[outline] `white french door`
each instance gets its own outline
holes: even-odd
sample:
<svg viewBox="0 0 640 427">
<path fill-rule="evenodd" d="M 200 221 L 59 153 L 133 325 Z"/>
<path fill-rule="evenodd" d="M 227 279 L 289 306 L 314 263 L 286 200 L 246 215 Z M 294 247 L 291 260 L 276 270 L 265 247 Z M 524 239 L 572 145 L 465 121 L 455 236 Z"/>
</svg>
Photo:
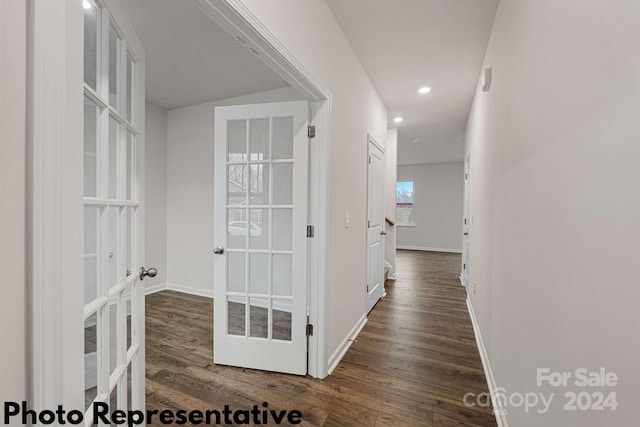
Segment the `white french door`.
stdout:
<svg viewBox="0 0 640 427">
<path fill-rule="evenodd" d="M 368 144 L 367 216 L 367 266 L 365 306 L 366 312 L 370 311 L 382 296 L 384 292 L 384 211 L 384 151 L 370 138 Z"/>
<path fill-rule="evenodd" d="M 84 369 L 78 369 L 78 375 L 84 374 L 86 425 L 90 425 L 93 402 L 104 402 L 110 404 L 110 410 L 144 409 L 144 292 L 140 268 L 144 255 L 142 192 L 143 188 L 144 100 L 144 54 L 134 33 L 111 8 L 109 1 L 79 0 L 83 2 L 84 18 L 84 116 L 83 121 L 84 201 L 84 252 L 83 257 L 84 279 Z"/>
<path fill-rule="evenodd" d="M 307 263 L 308 147 L 308 127 L 309 107 L 307 101 L 221 107 L 215 108 L 215 129 L 214 254 L 214 363 L 303 375 L 307 373 Z"/>
</svg>

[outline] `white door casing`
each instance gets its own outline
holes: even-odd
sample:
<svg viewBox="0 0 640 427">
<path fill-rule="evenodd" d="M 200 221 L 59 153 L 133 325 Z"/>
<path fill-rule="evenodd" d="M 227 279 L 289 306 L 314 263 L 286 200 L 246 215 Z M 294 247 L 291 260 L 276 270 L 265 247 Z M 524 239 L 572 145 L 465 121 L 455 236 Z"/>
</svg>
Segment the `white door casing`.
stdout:
<svg viewBox="0 0 640 427">
<path fill-rule="evenodd" d="M 468 155 L 465 162 L 464 181 L 464 204 L 463 227 L 463 254 L 461 278 L 462 285 L 469 291 L 469 249 L 470 237 L 471 221 L 470 214 L 471 210 L 470 203 L 471 199 L 470 170 L 470 155 Z"/>
<path fill-rule="evenodd" d="M 214 243 L 216 247 L 213 261 L 214 269 L 214 363 L 303 375 L 307 373 L 307 343 L 306 334 L 307 312 L 307 227 L 309 141 L 307 136 L 309 105 L 307 101 L 220 107 L 215 109 L 214 170 Z"/>
<path fill-rule="evenodd" d="M 365 308 L 368 313 L 384 294 L 384 212 L 384 150 L 369 136 L 368 146 L 367 191 L 367 248 L 366 259 L 367 263 L 366 286 Z"/>
</svg>

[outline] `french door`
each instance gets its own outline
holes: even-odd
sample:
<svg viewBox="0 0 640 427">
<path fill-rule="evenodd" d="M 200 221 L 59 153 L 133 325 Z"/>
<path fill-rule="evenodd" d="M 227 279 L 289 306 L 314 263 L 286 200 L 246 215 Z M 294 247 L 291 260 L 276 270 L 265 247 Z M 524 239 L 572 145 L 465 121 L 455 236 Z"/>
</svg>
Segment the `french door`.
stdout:
<svg viewBox="0 0 640 427">
<path fill-rule="evenodd" d="M 143 235 L 143 165 L 142 158 L 144 139 L 144 54 L 135 35 L 108 1 L 90 0 L 77 0 L 83 2 L 84 20 L 84 111 L 83 124 L 84 250 L 83 257 L 84 279 L 84 397 L 87 425 L 92 421 L 92 402 L 107 402 L 111 409 L 144 409 L 144 292 L 140 267 L 144 258 Z"/>
<path fill-rule="evenodd" d="M 216 107 L 215 114 L 214 272 L 214 363 L 304 375 L 307 371 L 307 263 L 308 147 L 308 127 L 309 107 L 307 101 L 223 107 Z"/>
</svg>

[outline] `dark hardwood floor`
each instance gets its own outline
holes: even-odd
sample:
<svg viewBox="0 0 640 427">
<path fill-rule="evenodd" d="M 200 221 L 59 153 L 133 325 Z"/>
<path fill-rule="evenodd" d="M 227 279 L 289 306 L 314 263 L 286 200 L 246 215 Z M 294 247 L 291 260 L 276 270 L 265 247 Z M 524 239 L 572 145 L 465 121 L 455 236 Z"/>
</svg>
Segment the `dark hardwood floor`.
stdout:
<svg viewBox="0 0 640 427">
<path fill-rule="evenodd" d="M 488 392 L 466 305 L 464 289 L 459 285 L 460 255 L 426 252 L 398 251 L 398 280 L 386 282 L 387 294 L 369 314 L 368 323 L 332 375 L 323 380 L 213 365 L 212 332 L 212 300 L 168 291 L 148 295 L 146 305 L 146 329 L 147 409 L 201 410 L 222 408 L 226 403 L 234 409 L 249 409 L 266 401 L 272 409 L 301 410 L 305 426 L 496 426 L 491 408 L 467 407 L 463 402 L 464 394 Z"/>
</svg>

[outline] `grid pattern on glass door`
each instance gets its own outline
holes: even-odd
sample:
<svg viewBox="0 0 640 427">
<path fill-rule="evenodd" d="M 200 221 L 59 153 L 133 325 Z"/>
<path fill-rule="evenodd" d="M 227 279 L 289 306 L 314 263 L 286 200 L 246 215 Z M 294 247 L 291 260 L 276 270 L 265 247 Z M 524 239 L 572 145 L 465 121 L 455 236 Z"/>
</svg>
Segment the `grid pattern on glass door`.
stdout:
<svg viewBox="0 0 640 427">
<path fill-rule="evenodd" d="M 92 401 L 109 402 L 111 410 L 132 408 L 132 397 L 143 384 L 136 384 L 136 363 L 140 342 L 136 316 L 138 276 L 137 243 L 139 202 L 138 195 L 138 136 L 135 91 L 137 66 L 135 57 L 106 7 L 95 0 L 83 0 L 84 8 L 84 259 L 84 337 L 85 409 L 88 413 L 86 419 L 90 420 Z"/>
<path fill-rule="evenodd" d="M 292 290 L 293 184 L 293 159 L 294 117 L 270 117 L 227 121 L 227 285 L 225 290 L 227 309 L 227 334 L 246 338 L 291 341 L 292 312 L 293 300 Z"/>
</svg>

